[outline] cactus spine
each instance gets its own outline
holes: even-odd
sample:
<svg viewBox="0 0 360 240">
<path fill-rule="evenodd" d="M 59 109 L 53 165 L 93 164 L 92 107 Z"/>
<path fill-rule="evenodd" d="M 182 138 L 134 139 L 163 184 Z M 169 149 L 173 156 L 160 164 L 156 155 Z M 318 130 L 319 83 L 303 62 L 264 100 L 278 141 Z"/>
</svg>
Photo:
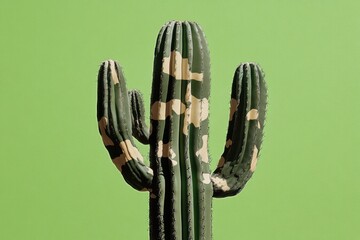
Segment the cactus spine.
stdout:
<svg viewBox="0 0 360 240">
<path fill-rule="evenodd" d="M 176 240 L 185 239 L 203 239 L 208 240 L 212 238 L 211 209 L 212 197 L 227 197 L 239 193 L 254 172 L 261 145 L 265 116 L 267 95 L 263 72 L 256 63 L 243 63 L 236 69 L 232 86 L 229 123 L 224 151 L 219 161 L 217 169 L 211 174 L 207 147 L 209 118 L 208 118 L 210 83 L 210 60 L 206 41 L 202 30 L 196 23 L 184 21 L 171 21 L 163 26 L 158 36 L 155 51 L 151 99 L 150 132 L 145 123 L 143 100 L 138 90 L 127 91 L 123 74 L 119 65 L 114 60 L 105 61 L 101 66 L 98 77 L 98 94 L 97 117 L 100 134 L 113 162 L 120 171 L 127 183 L 138 190 L 149 191 L 150 197 L 150 239 Z M 145 165 L 142 157 L 134 143 L 133 136 L 142 143 L 150 145 L 150 167 Z"/>
</svg>

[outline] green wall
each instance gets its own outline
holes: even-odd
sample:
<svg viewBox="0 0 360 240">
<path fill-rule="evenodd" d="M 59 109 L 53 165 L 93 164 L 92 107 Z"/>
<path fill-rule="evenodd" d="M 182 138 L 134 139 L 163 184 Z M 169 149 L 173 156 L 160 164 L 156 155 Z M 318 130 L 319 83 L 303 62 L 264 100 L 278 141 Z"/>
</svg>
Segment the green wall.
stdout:
<svg viewBox="0 0 360 240">
<path fill-rule="evenodd" d="M 360 48 L 360 21 L 358 1 L 283 0 L 237 1 L 184 0 L 180 1 L 119 1 L 99 0 L 27 1 L 1 0 L 0 15 L 0 213 L 0 239 L 46 240 L 51 239 L 101 240 L 124 239 L 131 240 L 148 239 L 148 197 L 146 193 L 136 192 L 127 185 L 110 160 L 97 131 L 96 112 L 96 85 L 97 71 L 101 61 L 110 58 L 119 60 L 125 71 L 128 88 L 140 88 L 149 107 L 154 43 L 159 29 L 168 20 L 194 20 L 201 25 L 207 36 L 211 55 L 212 69 L 210 149 L 213 170 L 223 149 L 228 118 L 231 81 L 236 66 L 242 61 L 256 61 L 264 68 L 269 89 L 269 102 L 264 144 L 256 172 L 241 194 L 233 198 L 213 200 L 214 240 L 240 239 L 255 240 L 269 239 L 280 240 L 351 240 L 359 238 L 360 206 L 360 155 L 357 151 L 360 140 L 360 82 L 359 78 Z M 146 157 L 148 148 L 140 146 L 142 153 Z"/>
</svg>

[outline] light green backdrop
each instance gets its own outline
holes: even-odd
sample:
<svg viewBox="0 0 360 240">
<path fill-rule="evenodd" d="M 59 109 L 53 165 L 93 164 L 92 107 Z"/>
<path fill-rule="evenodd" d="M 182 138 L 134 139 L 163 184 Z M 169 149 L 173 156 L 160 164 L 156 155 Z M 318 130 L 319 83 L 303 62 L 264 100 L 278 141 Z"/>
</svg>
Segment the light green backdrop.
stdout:
<svg viewBox="0 0 360 240">
<path fill-rule="evenodd" d="M 232 74 L 241 61 L 255 61 L 261 64 L 266 73 L 269 90 L 269 109 L 264 144 L 256 173 L 239 196 L 226 199 L 215 199 L 213 203 L 214 240 L 242 239 L 253 240 L 349 240 L 360 239 L 360 162 L 359 146 L 360 122 L 359 106 L 360 100 L 360 21 L 358 1 L 315 1 L 264 0 L 260 1 L 202 1 L 198 0 L 168 1 L 115 1 L 101 0 L 25 1 L 1 0 L 0 23 L 0 239 L 46 240 L 51 239 L 137 240 L 148 239 L 148 196 L 130 188 L 112 164 L 97 132 L 96 111 L 96 80 L 98 67 L 103 60 L 112 58 L 120 61 L 125 71 L 128 87 L 141 89 L 149 106 L 153 51 L 156 36 L 161 26 L 168 20 L 195 20 L 202 26 L 208 40 L 212 62 L 211 117 L 210 148 L 213 170 L 223 149 L 227 124 Z M 142 154 L 147 156 L 147 147 L 141 147 Z"/>
</svg>

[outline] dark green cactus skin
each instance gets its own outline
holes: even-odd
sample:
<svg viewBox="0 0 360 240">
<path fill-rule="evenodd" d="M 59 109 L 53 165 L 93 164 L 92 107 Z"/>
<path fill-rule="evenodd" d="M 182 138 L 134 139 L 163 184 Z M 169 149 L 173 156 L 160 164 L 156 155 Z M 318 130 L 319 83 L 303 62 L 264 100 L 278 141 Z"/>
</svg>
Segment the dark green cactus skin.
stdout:
<svg viewBox="0 0 360 240">
<path fill-rule="evenodd" d="M 207 145 L 208 141 L 210 77 L 210 64 L 209 53 L 203 32 L 197 24 L 192 22 L 171 21 L 163 26 L 158 36 L 155 51 L 151 99 L 150 132 L 145 123 L 145 111 L 141 94 L 137 90 L 127 91 L 123 74 L 119 65 L 114 60 L 105 61 L 101 66 L 98 78 L 98 95 L 97 116 L 100 134 L 113 162 L 121 172 L 126 182 L 136 189 L 150 192 L 150 239 L 176 240 L 197 239 L 208 240 L 212 238 L 211 210 L 213 197 L 225 197 L 237 194 L 244 186 L 254 171 L 262 140 L 265 117 L 267 96 L 263 73 L 258 65 L 251 63 L 241 64 L 235 72 L 231 96 L 230 116 L 225 148 L 216 170 L 211 175 Z M 150 167 L 145 166 L 141 155 L 134 144 L 133 136 L 142 143 L 150 145 Z"/>
</svg>

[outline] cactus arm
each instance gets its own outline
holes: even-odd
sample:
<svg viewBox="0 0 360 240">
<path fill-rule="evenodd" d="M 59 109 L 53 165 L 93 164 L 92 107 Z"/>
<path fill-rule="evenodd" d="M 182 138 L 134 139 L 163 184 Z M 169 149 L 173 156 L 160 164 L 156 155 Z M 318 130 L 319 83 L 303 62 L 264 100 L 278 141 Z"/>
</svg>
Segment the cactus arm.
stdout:
<svg viewBox="0 0 360 240">
<path fill-rule="evenodd" d="M 128 97 L 123 74 L 121 68 L 116 62 L 110 60 L 104 62 L 100 68 L 98 78 L 98 92 L 97 115 L 99 131 L 101 135 L 104 144 L 113 162 L 122 174 L 127 183 L 137 190 L 142 190 L 151 188 L 153 173 L 152 169 L 146 166 L 143 162 L 143 158 L 134 144 L 132 136 L 132 128 Z"/>
<path fill-rule="evenodd" d="M 214 197 L 225 197 L 235 195 L 241 191 L 254 172 L 262 141 L 267 99 L 267 92 L 263 72 L 257 64 L 251 63 L 246 63 L 240 65 L 236 70 L 233 81 L 231 97 L 231 104 L 228 129 L 226 139 L 226 143 L 224 151 L 221 157 L 217 168 L 212 175 L 212 179 L 214 190 Z"/>
<path fill-rule="evenodd" d="M 140 142 L 143 144 L 149 144 L 149 130 L 145 122 L 145 114 L 144 102 L 142 96 L 140 92 L 136 90 L 130 90 L 129 92 L 128 90 L 128 95 L 130 102 L 131 111 L 132 133 L 133 137 L 134 137 Z"/>
</svg>

